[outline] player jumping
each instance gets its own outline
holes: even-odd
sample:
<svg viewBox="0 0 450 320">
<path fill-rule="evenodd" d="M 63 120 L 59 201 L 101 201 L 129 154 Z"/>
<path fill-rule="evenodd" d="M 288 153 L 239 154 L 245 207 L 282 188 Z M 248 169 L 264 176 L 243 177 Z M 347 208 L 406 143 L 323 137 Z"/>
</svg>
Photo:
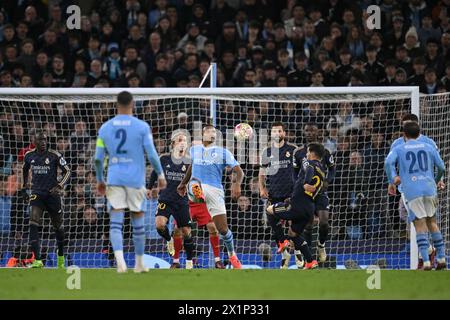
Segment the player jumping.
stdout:
<svg viewBox="0 0 450 320">
<path fill-rule="evenodd" d="M 326 170 L 326 179 L 323 183 L 323 187 L 316 197 L 315 200 L 315 209 L 316 207 L 315 215 L 317 215 L 319 219 L 319 239 L 317 247 L 319 256 L 319 262 L 325 262 L 327 257 L 325 246 L 325 242 L 327 239 L 329 231 L 329 199 L 327 193 L 327 189 L 334 179 L 336 171 L 333 157 L 325 147 L 325 154 L 321 161 L 322 161 L 322 165 Z M 313 123 L 307 123 L 304 128 L 304 137 L 307 144 L 314 143 L 318 143 L 319 137 L 319 130 L 317 124 Z M 294 163 L 294 169 L 297 174 L 304 160 L 306 160 L 307 148 L 302 147 L 295 152 Z M 312 217 L 311 220 L 305 228 L 304 236 L 310 246 L 311 245 L 312 239 L 312 232 L 314 217 Z"/>
<path fill-rule="evenodd" d="M 324 170 L 321 163 L 325 153 L 325 149 L 320 143 L 312 143 L 308 145 L 307 160 L 302 163 L 302 167 L 296 180 L 291 198 L 283 202 L 276 203 L 269 206 L 267 210 L 268 214 L 291 222 L 288 233 L 290 239 L 293 241 L 295 250 L 300 250 L 306 261 L 304 269 L 313 269 L 318 267 L 317 261 L 313 259 L 311 251 L 308 244 L 302 234 L 306 226 L 313 216 L 315 211 L 315 204 L 314 200 L 321 190 L 325 177 Z"/>
<path fill-rule="evenodd" d="M 178 130 L 173 132 L 171 139 L 171 146 L 172 150 L 170 154 L 161 155 L 160 160 L 164 173 L 167 178 L 167 188 L 159 192 L 158 207 L 156 218 L 156 227 L 158 234 L 168 242 L 173 241 L 177 241 L 177 249 L 180 249 L 178 243 L 180 238 L 177 233 L 172 241 L 167 224 L 171 216 L 175 218 L 177 229 L 181 233 L 186 253 L 186 269 L 193 269 L 193 259 L 194 243 L 191 235 L 190 218 L 187 196 L 181 197 L 177 191 L 177 187 L 184 177 L 190 164 L 190 159 L 186 156 L 187 142 L 187 136 L 183 131 Z M 171 268 L 180 268 L 179 253 L 174 258 Z M 157 175 L 154 170 L 151 176 L 149 185 L 151 190 L 157 179 Z"/>
<path fill-rule="evenodd" d="M 145 162 L 144 151 L 145 151 L 158 177 L 158 188 L 162 191 L 166 186 L 166 180 L 154 144 L 149 124 L 132 116 L 134 104 L 132 95 L 126 91 L 122 91 L 117 98 L 117 115 L 103 124 L 99 130 L 96 147 L 95 164 L 97 183 L 97 190 L 100 195 L 106 195 L 111 207 L 110 216 L 110 239 L 114 252 L 118 273 L 127 272 L 127 268 L 123 253 L 123 236 L 122 231 L 124 219 L 124 211 L 127 207 L 130 211 L 133 230 L 133 239 L 135 250 L 135 267 L 134 272 L 139 273 L 148 271 L 143 262 L 143 257 L 145 246 L 145 240 L 143 206 L 147 191 L 145 187 Z M 103 178 L 103 167 L 105 152 L 109 154 L 107 180 L 106 185 Z"/>
<path fill-rule="evenodd" d="M 232 198 L 238 199 L 241 193 L 241 185 L 244 174 L 239 164 L 229 150 L 214 145 L 216 138 L 216 130 L 213 125 L 208 125 L 203 128 L 203 144 L 192 146 L 190 152 L 192 163 L 185 177 L 178 187 L 178 192 L 183 196 L 187 193 L 188 181 L 190 191 L 197 183 L 199 188 L 197 190 L 201 192 L 207 207 L 227 249 L 232 266 L 236 269 L 242 269 L 241 264 L 234 250 L 233 235 L 227 224 L 224 190 L 222 184 L 222 177 L 225 168 L 230 167 L 233 173 L 231 191 Z"/>
<path fill-rule="evenodd" d="M 416 140 L 430 145 L 438 151 L 438 148 L 434 140 L 426 136 L 427 135 L 420 134 Z M 415 122 L 419 124 L 419 118 L 414 114 L 406 114 L 401 121 L 401 125 L 404 126 L 408 122 Z M 402 145 L 406 143 L 405 137 L 403 135 L 392 142 L 390 149 L 391 152 L 395 147 Z M 428 250 L 428 255 L 432 265 L 434 264 L 434 262 L 436 251 L 430 243 Z M 404 195 L 401 184 L 397 186 L 401 196 L 401 200 L 403 203 L 405 208 L 407 208 L 405 201 Z M 418 269 L 421 269 L 423 266 L 423 259 L 421 254 L 419 251 L 419 256 Z"/>
<path fill-rule="evenodd" d="M 64 254 L 64 229 L 62 225 L 62 221 L 63 215 L 61 205 L 61 199 L 60 194 L 64 187 L 70 176 L 70 170 L 64 158 L 56 151 L 47 148 L 47 136 L 42 130 L 35 135 L 35 142 L 36 148 L 26 153 L 24 158 L 23 173 L 23 189 L 21 189 L 21 194 L 24 199 L 29 201 L 31 207 L 30 224 L 30 246 L 35 258 L 31 266 L 33 268 L 42 268 L 44 265 L 41 259 L 41 255 L 39 233 L 39 228 L 43 212 L 47 211 L 50 217 L 54 232 L 57 244 L 57 264 L 58 268 L 64 268 L 65 261 Z M 32 177 L 31 196 L 28 196 L 27 190 L 29 173 L 30 168 Z M 62 179 L 58 182 L 57 178 L 58 174 L 58 166 L 62 171 Z"/>
<path fill-rule="evenodd" d="M 437 263 L 436 270 L 446 269 L 445 248 L 445 244 L 441 233 L 437 225 L 435 216 L 438 204 L 437 189 L 443 190 L 445 186 L 441 179 L 445 171 L 445 165 L 437 150 L 429 144 L 419 141 L 420 131 L 419 123 L 410 121 L 404 124 L 403 128 L 405 143 L 398 146 L 391 150 L 385 161 L 385 167 L 389 182 L 388 191 L 390 195 L 396 195 L 396 186 L 402 183 L 402 190 L 405 202 L 408 212 L 408 220 L 413 222 L 417 233 L 417 244 L 423 260 L 423 270 L 432 270 L 432 266 L 428 254 L 429 243 L 428 234 L 430 231 L 432 240 L 437 252 Z M 398 164 L 399 174 L 397 174 L 396 166 Z M 435 176 L 435 169 L 438 170 Z"/>
<path fill-rule="evenodd" d="M 291 196 L 293 188 L 294 182 L 293 163 L 294 153 L 297 148 L 294 144 L 289 143 L 285 141 L 286 133 L 283 123 L 278 122 L 274 122 L 271 128 L 271 145 L 263 150 L 260 163 L 259 180 L 259 188 L 261 198 L 268 199 L 268 206 L 278 202 L 283 202 Z M 267 219 L 272 231 L 272 236 L 276 243 L 277 247 L 277 253 L 285 252 L 289 244 L 284 233 L 282 222 L 276 215 L 267 215 Z"/>
</svg>

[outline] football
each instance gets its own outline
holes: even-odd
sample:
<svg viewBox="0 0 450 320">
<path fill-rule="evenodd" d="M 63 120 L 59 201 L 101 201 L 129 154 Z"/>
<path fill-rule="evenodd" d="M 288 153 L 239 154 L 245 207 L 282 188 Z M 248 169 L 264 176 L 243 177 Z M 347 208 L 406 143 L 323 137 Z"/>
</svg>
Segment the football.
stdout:
<svg viewBox="0 0 450 320">
<path fill-rule="evenodd" d="M 239 141 L 243 141 L 249 139 L 251 139 L 253 135 L 253 129 L 249 124 L 245 123 L 241 123 L 237 125 L 236 125 L 234 129 L 234 137 Z"/>
</svg>

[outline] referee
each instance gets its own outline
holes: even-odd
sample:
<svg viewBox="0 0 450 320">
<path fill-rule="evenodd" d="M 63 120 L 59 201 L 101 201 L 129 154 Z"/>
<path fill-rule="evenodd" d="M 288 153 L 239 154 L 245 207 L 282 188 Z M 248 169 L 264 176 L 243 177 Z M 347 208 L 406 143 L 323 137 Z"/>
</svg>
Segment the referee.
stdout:
<svg viewBox="0 0 450 320">
<path fill-rule="evenodd" d="M 58 268 L 64 268 L 65 259 L 64 256 L 64 230 L 62 226 L 62 213 L 60 192 L 62 192 L 64 185 L 68 180 L 70 176 L 70 170 L 64 158 L 56 151 L 48 148 L 47 135 L 42 131 L 37 131 L 35 138 L 35 142 L 36 148 L 31 150 L 25 154 L 23 169 L 23 189 L 21 189 L 21 194 L 25 201 L 29 201 L 31 207 L 30 224 L 30 246 L 35 258 L 31 268 L 41 268 L 44 266 L 41 257 L 39 233 L 39 228 L 43 212 L 47 211 L 50 217 L 53 228 L 56 238 L 58 250 L 58 256 L 57 260 Z M 27 191 L 29 173 L 30 169 L 32 178 L 31 194 L 29 197 Z M 58 183 L 58 166 L 62 171 L 62 179 Z"/>
</svg>

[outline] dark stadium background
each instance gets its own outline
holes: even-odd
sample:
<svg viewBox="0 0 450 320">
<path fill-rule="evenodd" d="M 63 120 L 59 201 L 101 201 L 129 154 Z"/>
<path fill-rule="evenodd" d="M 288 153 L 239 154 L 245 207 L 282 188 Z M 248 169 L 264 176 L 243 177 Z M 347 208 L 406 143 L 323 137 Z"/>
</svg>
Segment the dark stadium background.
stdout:
<svg viewBox="0 0 450 320">
<path fill-rule="evenodd" d="M 429 94 L 450 91 L 450 1 L 392 1 L 324 1 L 233 0 L 197 1 L 191 0 L 121 1 L 117 0 L 93 1 L 7 1 L 0 2 L 0 87 L 198 87 L 211 62 L 218 63 L 217 87 L 350 86 L 399 86 L 406 85 L 419 86 L 422 93 Z M 86 146 L 95 138 L 98 125 L 109 116 L 93 110 L 57 110 L 71 107 L 47 104 L 42 108 L 23 104 L 19 109 L 0 106 L 0 122 L 1 216 L 9 216 L 11 212 L 24 212 L 17 195 L 17 177 L 24 152 L 32 146 L 31 135 L 38 126 L 52 133 L 54 146 L 68 158 L 73 174 L 67 193 L 66 214 L 72 216 L 73 226 L 69 226 L 69 241 L 86 241 L 76 247 L 91 245 L 82 235 L 95 235 L 95 244 L 108 249 L 103 211 L 91 191 L 95 176 L 86 164 L 89 153 Z M 359 186 L 352 194 L 368 195 L 386 182 L 381 168 L 374 168 L 373 163 L 382 163 L 390 143 L 399 130 L 399 118 L 404 111 L 386 106 L 385 110 L 351 108 L 341 114 L 323 106 L 305 113 L 293 105 L 264 107 L 260 104 L 245 108 L 225 105 L 219 112 L 219 127 L 228 128 L 242 121 L 247 121 L 257 128 L 274 121 L 298 120 L 289 131 L 289 141 L 301 144 L 301 125 L 310 121 L 318 122 L 325 133 L 324 143 L 334 152 L 338 161 L 337 183 Z M 140 109 L 140 115 L 153 126 L 156 145 L 160 153 L 168 150 L 167 135 L 174 129 L 190 125 L 195 120 L 205 120 L 201 110 L 189 110 L 175 103 L 164 119 L 157 117 L 158 112 L 165 112 L 163 106 L 148 104 Z M 261 222 L 262 203 L 252 188 L 249 176 L 243 191 L 253 202 L 243 200 L 238 204 L 232 204 L 231 225 L 245 211 L 251 215 L 235 234 L 239 240 L 268 240 L 269 231 Z M 0 227 L 0 232 L 9 236 L 8 249 L 16 248 L 26 230 L 27 216 L 11 215 L 11 223 Z M 381 30 L 370 30 L 363 24 L 366 7 L 375 3 L 381 7 Z M 65 9 L 72 4 L 80 5 L 82 11 L 81 30 L 67 30 Z M 368 126 L 346 132 L 346 139 L 335 140 L 329 132 L 351 125 L 355 117 Z M 405 229 L 392 200 L 389 215 L 394 223 L 392 230 L 402 233 Z M 357 214 L 364 215 L 368 209 L 374 210 L 370 199 L 361 197 L 350 201 L 359 201 Z M 364 181 L 365 173 L 378 170 L 380 178 L 375 181 Z M 342 212 L 336 212 L 343 220 L 355 213 L 343 205 Z M 395 252 L 403 249 L 402 243 L 391 243 Z M 350 196 L 350 192 L 338 196 L 345 199 Z M 367 246 L 363 233 L 361 247 Z M 346 166 L 353 166 L 349 176 Z M 349 241 L 344 231 L 342 241 Z M 88 216 L 98 217 L 89 221 Z"/>
</svg>

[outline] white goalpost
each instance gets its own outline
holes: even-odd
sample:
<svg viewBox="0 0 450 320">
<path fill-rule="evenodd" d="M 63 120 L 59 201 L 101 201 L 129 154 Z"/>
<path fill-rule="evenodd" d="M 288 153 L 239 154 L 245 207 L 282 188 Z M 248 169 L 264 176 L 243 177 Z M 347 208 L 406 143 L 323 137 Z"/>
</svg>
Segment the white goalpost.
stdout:
<svg viewBox="0 0 450 320">
<path fill-rule="evenodd" d="M 106 200 L 95 194 L 95 178 L 93 160 L 97 132 L 102 123 L 114 116 L 117 93 L 123 90 L 131 91 L 135 100 L 135 115 L 149 123 L 153 130 L 154 142 L 159 154 L 169 151 L 170 135 L 176 128 L 189 130 L 191 140 L 200 139 L 202 124 L 213 123 L 220 133 L 217 142 L 232 151 L 246 174 L 239 201 L 230 200 L 229 179 L 224 177 L 224 182 L 229 225 L 234 234 L 237 252 L 245 266 L 257 268 L 280 268 L 281 256 L 276 254 L 264 208 L 265 204 L 257 189 L 260 153 L 270 142 L 270 125 L 279 121 L 285 123 L 288 141 L 299 146 L 304 143 L 303 127 L 309 123 L 315 123 L 319 129 L 319 139 L 335 158 L 337 174 L 329 189 L 330 203 L 330 232 L 326 245 L 329 258 L 323 267 L 338 268 L 364 267 L 373 264 L 392 269 L 415 269 L 417 265 L 417 250 L 414 228 L 408 225 L 399 198 L 387 196 L 387 179 L 384 172 L 384 159 L 388 152 L 390 143 L 401 133 L 400 119 L 406 113 L 411 112 L 419 116 L 424 133 L 436 141 L 447 167 L 450 156 L 450 93 L 421 96 L 417 87 L 318 87 L 296 88 L 216 88 L 214 75 L 208 88 L 0 88 L 0 167 L 1 171 L 0 236 L 0 266 L 5 267 L 12 257 L 20 263 L 30 258 L 28 239 L 29 208 L 17 197 L 21 184 L 21 170 L 24 149 L 32 147 L 32 134 L 39 129 L 46 130 L 52 148 L 63 154 L 71 168 L 72 175 L 64 192 L 63 207 L 68 262 L 81 267 L 112 267 L 113 257 L 108 238 L 109 224 Z M 157 198 L 146 201 L 146 255 L 149 268 L 166 268 L 170 259 L 162 240 L 156 232 L 154 224 Z M 41 228 L 41 240 L 47 267 L 56 266 L 55 242 L 48 218 L 44 218 Z M 201 267 L 210 267 L 211 261 L 207 232 L 201 228 L 194 228 L 198 262 Z M 449 189 L 440 196 L 439 223 L 447 244 L 449 239 Z M 233 127 L 242 122 L 250 123 L 255 133 L 251 141 L 237 142 L 233 136 Z M 127 261 L 130 265 L 134 260 L 130 224 L 125 220 L 124 252 Z M 314 253 L 318 228 L 315 224 L 313 242 Z M 290 266 L 296 268 L 293 257 Z M 152 169 L 148 164 L 148 178 Z"/>
</svg>

